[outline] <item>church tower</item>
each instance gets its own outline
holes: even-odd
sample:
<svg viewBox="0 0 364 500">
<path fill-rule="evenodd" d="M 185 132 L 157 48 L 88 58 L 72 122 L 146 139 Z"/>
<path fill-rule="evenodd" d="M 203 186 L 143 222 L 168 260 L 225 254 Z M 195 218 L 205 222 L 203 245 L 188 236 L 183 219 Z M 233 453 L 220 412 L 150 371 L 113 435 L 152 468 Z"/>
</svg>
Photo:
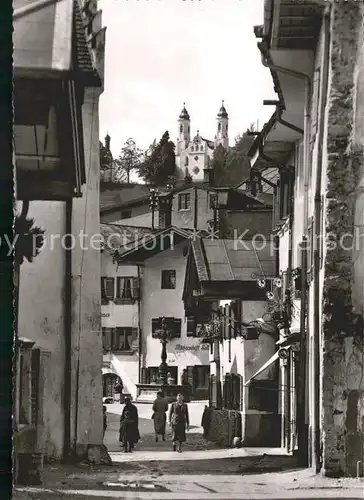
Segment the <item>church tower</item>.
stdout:
<svg viewBox="0 0 364 500">
<path fill-rule="evenodd" d="M 178 121 L 178 135 L 176 153 L 178 155 L 187 147 L 190 141 L 190 117 L 188 111 L 187 111 L 184 102 L 183 108 L 180 114 Z"/>
<path fill-rule="evenodd" d="M 217 132 L 215 138 L 215 147 L 222 145 L 227 150 L 229 146 L 228 129 L 228 115 L 226 110 L 224 106 L 224 102 L 223 100 L 219 111 L 217 115 Z"/>
</svg>

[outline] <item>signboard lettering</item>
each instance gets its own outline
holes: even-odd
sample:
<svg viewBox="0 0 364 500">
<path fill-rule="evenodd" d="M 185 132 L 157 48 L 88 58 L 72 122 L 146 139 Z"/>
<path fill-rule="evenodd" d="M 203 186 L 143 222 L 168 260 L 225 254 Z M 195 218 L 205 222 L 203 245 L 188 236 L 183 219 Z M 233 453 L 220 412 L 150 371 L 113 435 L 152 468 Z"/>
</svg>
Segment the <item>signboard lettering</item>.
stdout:
<svg viewBox="0 0 364 500">
<path fill-rule="evenodd" d="M 175 348 L 176 351 L 192 351 L 207 350 L 210 348 L 208 344 L 204 344 L 187 346 L 177 344 Z"/>
</svg>

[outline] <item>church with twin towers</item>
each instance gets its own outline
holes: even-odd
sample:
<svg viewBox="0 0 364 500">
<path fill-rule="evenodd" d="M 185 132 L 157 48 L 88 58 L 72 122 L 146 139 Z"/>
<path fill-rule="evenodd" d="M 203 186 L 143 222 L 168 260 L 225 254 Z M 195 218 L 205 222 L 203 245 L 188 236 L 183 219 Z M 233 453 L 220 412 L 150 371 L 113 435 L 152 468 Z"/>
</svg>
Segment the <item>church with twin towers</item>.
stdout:
<svg viewBox="0 0 364 500">
<path fill-rule="evenodd" d="M 183 108 L 179 116 L 178 123 L 178 137 L 176 143 L 176 161 L 177 167 L 183 176 L 189 175 L 196 181 L 204 179 L 204 170 L 210 169 L 214 149 L 221 144 L 225 149 L 229 149 L 228 122 L 228 116 L 223 100 L 216 117 L 217 123 L 216 134 L 213 141 L 202 137 L 198 129 L 195 136 L 191 140 L 191 123 L 190 116 L 184 103 Z"/>
</svg>

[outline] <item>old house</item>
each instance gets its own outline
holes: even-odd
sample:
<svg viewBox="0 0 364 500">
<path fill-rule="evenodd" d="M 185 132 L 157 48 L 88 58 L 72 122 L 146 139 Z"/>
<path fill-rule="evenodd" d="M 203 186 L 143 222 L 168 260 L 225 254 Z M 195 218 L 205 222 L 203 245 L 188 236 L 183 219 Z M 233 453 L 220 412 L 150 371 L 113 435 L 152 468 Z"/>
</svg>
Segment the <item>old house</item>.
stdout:
<svg viewBox="0 0 364 500">
<path fill-rule="evenodd" d="M 278 378 L 276 348 L 278 337 L 278 331 L 276 327 L 260 323 L 269 311 L 269 301 L 265 290 L 256 285 L 259 279 L 270 281 L 275 272 L 275 260 L 272 254 L 272 241 L 268 239 L 265 246 L 255 244 L 255 240 L 212 239 L 198 239 L 192 242 L 187 263 L 186 274 L 183 296 L 186 316 L 199 325 L 197 333 L 203 344 L 207 343 L 211 346 L 210 359 L 211 372 L 209 401 L 211 408 L 211 424 L 208 437 L 230 447 L 234 437 L 241 437 L 245 446 L 279 446 L 280 426 L 280 418 L 278 412 Z"/>
<path fill-rule="evenodd" d="M 47 460 L 67 459 L 72 455 L 83 457 L 92 446 L 99 461 L 102 444 L 102 425 L 100 295 L 100 252 L 92 242 L 94 234 L 99 234 L 99 192 L 98 103 L 103 87 L 103 65 L 105 34 L 96 2 L 81 2 L 70 0 L 42 4 L 16 0 L 14 4 L 14 100 L 15 104 L 14 137 L 17 188 L 16 197 L 22 207 L 21 217 L 31 219 L 45 231 L 43 247 L 33 262 L 23 261 L 18 274 L 17 342 L 15 405 L 14 412 L 15 434 L 15 450 L 20 461 L 31 454 L 40 453 Z M 18 470 L 27 470 L 22 461 Z"/>
<path fill-rule="evenodd" d="M 284 388 L 281 399 L 283 442 L 290 450 L 297 450 L 303 462 L 328 475 L 356 475 L 361 467 L 364 431 L 361 416 L 364 406 L 362 378 L 363 366 L 364 249 L 363 240 L 363 150 L 362 97 L 364 93 L 363 78 L 363 2 L 321 2 L 265 1 L 264 25 L 255 28 L 263 63 L 271 72 L 277 96 L 274 115 L 258 135 L 250 153 L 254 172 L 275 171 L 275 209 L 276 235 L 279 239 L 279 268 L 286 300 L 282 308 L 286 316 L 281 324 L 279 346 L 286 351 L 280 363 L 280 385 Z"/>
</svg>

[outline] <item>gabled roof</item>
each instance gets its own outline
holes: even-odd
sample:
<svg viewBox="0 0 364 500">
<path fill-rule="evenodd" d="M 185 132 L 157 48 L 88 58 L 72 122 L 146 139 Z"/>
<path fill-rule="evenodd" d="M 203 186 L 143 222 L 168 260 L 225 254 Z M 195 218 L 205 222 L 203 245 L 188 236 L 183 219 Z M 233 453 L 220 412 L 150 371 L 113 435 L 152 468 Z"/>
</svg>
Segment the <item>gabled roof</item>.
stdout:
<svg viewBox="0 0 364 500">
<path fill-rule="evenodd" d="M 184 240 L 191 240 L 193 236 L 193 231 L 177 228 L 173 226 L 170 227 L 162 230 L 158 230 L 152 233 L 145 235 L 130 245 L 130 248 L 117 256 L 118 262 L 137 261 L 142 261 L 154 255 L 171 248 L 171 240 L 175 245 Z M 165 237 L 169 235 L 169 239 Z"/>
<path fill-rule="evenodd" d="M 103 247 L 108 253 L 113 254 L 117 251 L 119 254 L 124 252 L 130 247 L 130 243 L 140 240 L 145 236 L 154 232 L 152 229 L 144 227 L 102 223 L 100 226 L 100 233 L 103 239 Z"/>
</svg>

